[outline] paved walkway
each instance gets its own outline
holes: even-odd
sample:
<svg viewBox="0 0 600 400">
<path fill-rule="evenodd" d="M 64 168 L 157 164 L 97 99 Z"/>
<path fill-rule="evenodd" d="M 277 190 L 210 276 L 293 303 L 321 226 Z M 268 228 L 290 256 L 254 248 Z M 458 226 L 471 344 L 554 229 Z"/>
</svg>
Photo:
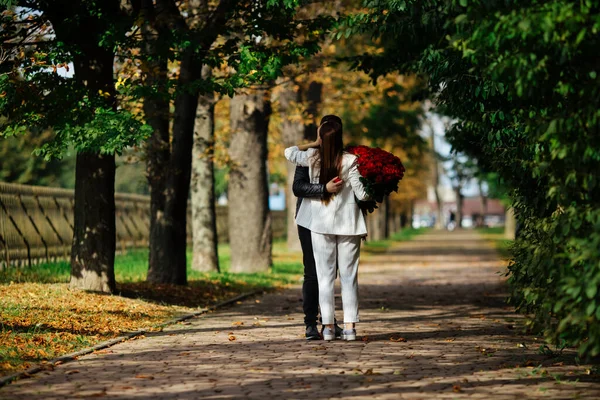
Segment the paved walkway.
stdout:
<svg viewBox="0 0 600 400">
<path fill-rule="evenodd" d="M 142 339 L 129 341 L 0 389 L 0 398 L 47 399 L 102 397 L 117 399 L 282 398 L 320 399 L 342 397 L 352 398 L 421 399 L 459 398 L 500 399 L 528 398 L 569 399 L 600 398 L 600 382 L 582 366 L 576 366 L 572 351 L 553 358 L 537 351 L 542 343 L 533 337 L 519 335 L 520 320 L 504 302 L 503 279 L 498 273 L 503 267 L 492 247 L 473 232 L 427 234 L 395 247 L 387 254 L 374 257 L 360 267 L 361 323 L 358 329 L 364 340 L 355 342 L 306 342 L 303 338 L 300 291 L 296 289 L 266 295 L 165 330 Z"/>
</svg>

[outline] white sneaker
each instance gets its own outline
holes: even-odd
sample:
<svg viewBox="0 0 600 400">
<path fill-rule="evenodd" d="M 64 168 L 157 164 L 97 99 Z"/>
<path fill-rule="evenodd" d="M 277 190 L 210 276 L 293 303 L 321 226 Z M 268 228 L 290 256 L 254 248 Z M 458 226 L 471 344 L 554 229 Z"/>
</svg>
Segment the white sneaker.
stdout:
<svg viewBox="0 0 600 400">
<path fill-rule="evenodd" d="M 331 341 L 335 339 L 335 331 L 327 327 L 325 327 L 323 331 L 323 339 L 327 341 Z"/>
<path fill-rule="evenodd" d="M 354 329 L 344 329 L 342 333 L 342 340 L 351 341 L 355 341 L 356 339 L 356 330 Z"/>
</svg>

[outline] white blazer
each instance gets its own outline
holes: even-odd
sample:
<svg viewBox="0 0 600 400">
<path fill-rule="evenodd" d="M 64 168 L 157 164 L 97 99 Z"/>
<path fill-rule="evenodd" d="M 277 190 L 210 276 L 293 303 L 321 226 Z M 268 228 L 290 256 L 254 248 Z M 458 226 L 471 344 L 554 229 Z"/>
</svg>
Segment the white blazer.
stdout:
<svg viewBox="0 0 600 400">
<path fill-rule="evenodd" d="M 358 170 L 355 155 L 344 153 L 342 163 L 342 171 L 339 177 L 344 183 L 341 190 L 336 194 L 332 195 L 330 202 L 326 205 L 318 198 L 304 198 L 296 217 L 297 224 L 308 229 L 313 232 L 323 234 L 353 236 L 366 236 L 367 232 L 365 218 L 356 201 L 355 197 L 362 201 L 368 198 L 364 186 L 360 180 L 361 176 Z M 311 183 L 319 183 L 319 157 L 318 150 L 313 148 L 301 152 L 297 146 L 286 148 L 284 155 L 292 164 L 308 167 Z"/>
</svg>

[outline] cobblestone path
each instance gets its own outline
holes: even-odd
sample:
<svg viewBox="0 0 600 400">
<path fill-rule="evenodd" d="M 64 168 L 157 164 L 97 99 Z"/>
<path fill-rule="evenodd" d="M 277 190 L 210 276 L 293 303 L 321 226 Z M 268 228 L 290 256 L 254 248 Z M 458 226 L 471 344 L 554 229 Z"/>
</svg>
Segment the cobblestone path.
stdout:
<svg viewBox="0 0 600 400">
<path fill-rule="evenodd" d="M 504 302 L 506 294 L 501 272 L 504 266 L 493 248 L 475 232 L 429 233 L 392 247 L 387 253 L 370 257 L 360 267 L 361 322 L 358 327 L 362 340 L 355 342 L 306 342 L 303 338 L 301 291 L 296 288 L 249 299 L 229 308 L 173 326 L 144 338 L 123 343 L 12 384 L 0 390 L 0 399 L 53 399 L 102 397 L 112 399 L 229 399 L 233 398 L 282 399 L 370 398 L 377 399 L 440 399 L 451 398 L 504 399 L 527 398 L 568 399 L 600 399 L 600 383 L 586 365 L 577 365 L 574 351 L 564 351 L 559 357 L 543 354 L 540 340 L 520 333 L 523 322 Z"/>
</svg>

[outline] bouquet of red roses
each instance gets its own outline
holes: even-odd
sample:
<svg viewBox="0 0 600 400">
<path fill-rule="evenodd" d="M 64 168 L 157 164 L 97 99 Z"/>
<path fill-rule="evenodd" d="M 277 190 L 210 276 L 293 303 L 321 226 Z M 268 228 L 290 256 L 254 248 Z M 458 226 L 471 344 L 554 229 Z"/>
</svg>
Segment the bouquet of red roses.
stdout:
<svg viewBox="0 0 600 400">
<path fill-rule="evenodd" d="M 377 208 L 377 202 L 382 203 L 385 196 L 389 195 L 392 191 L 397 192 L 399 182 L 404 176 L 405 169 L 400 159 L 396 156 L 384 150 L 361 145 L 348 147 L 346 151 L 357 156 L 358 170 L 362 176 L 361 181 L 372 200 L 359 203 L 362 209 L 372 212 Z"/>
</svg>

